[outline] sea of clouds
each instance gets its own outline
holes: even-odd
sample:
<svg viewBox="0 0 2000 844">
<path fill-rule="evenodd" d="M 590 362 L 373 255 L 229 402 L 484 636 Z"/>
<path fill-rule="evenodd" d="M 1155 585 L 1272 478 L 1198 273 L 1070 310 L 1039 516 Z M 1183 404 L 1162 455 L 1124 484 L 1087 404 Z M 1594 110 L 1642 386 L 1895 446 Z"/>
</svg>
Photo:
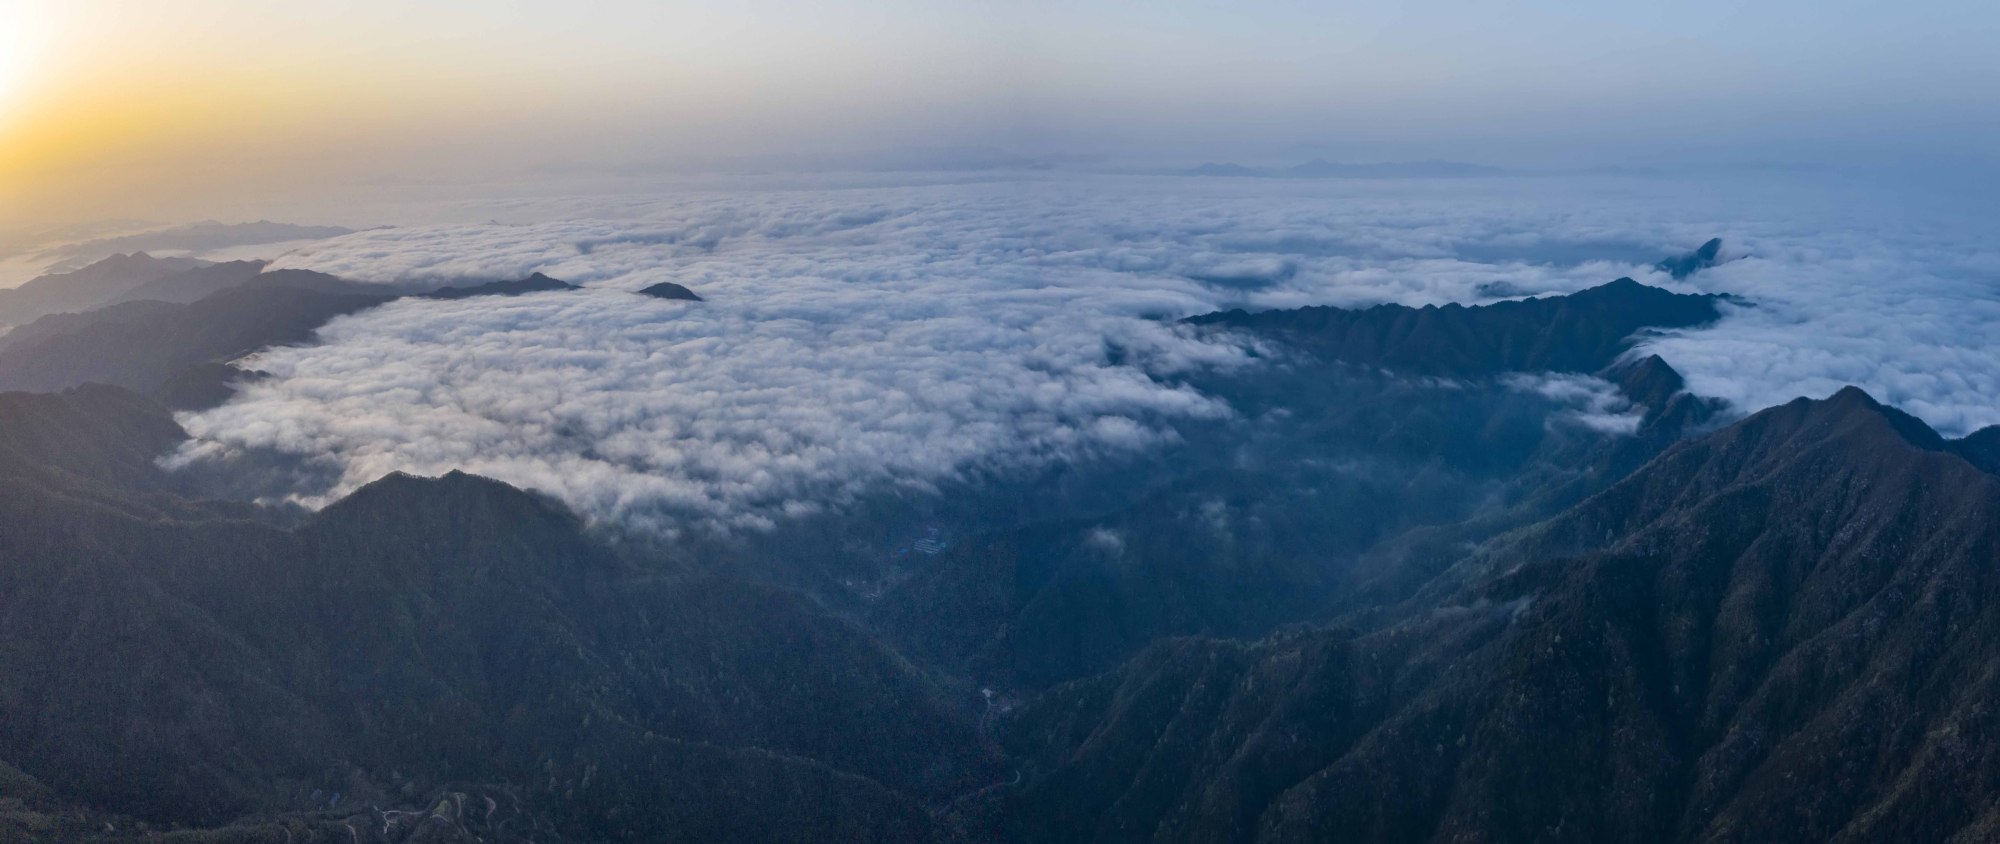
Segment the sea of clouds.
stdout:
<svg viewBox="0 0 2000 844">
<path fill-rule="evenodd" d="M 1063 175 L 941 184 L 737 189 L 517 201 L 481 210 L 497 222 L 381 229 L 314 243 L 278 261 L 362 281 L 459 283 L 547 273 L 586 290 L 445 301 L 407 299 L 330 322 L 312 345 L 263 350 L 248 365 L 271 374 L 222 407 L 181 418 L 194 439 L 168 462 L 180 466 L 281 455 L 311 468 L 287 497 L 318 506 L 394 469 L 430 475 L 458 468 L 553 493 L 592 517 L 665 529 L 757 527 L 896 485 L 924 488 L 972 474 L 1161 446 L 1187 421 L 1227 419 L 1229 407 L 1182 384 L 1177 374 L 1259 366 L 1241 343 L 1197 336 L 1172 320 L 1221 308 L 1464 302 L 1580 289 L 1624 275 L 1675 288 L 1746 296 L 1720 324 L 1647 341 L 1701 391 L 1747 411 L 1854 383 L 1956 435 L 2000 420 L 1999 249 L 1968 219 L 1880 200 L 1872 189 L 1767 181 L 1694 183 L 1628 177 L 1288 182 L 1261 180 Z M 1733 260 L 1678 284 L 1649 269 L 1652 261 L 1721 235 Z M 670 303 L 633 292 L 663 280 L 690 286 L 708 301 Z M 1625 424 L 1618 408 L 1585 403 L 1585 417 L 1612 431 Z"/>
</svg>

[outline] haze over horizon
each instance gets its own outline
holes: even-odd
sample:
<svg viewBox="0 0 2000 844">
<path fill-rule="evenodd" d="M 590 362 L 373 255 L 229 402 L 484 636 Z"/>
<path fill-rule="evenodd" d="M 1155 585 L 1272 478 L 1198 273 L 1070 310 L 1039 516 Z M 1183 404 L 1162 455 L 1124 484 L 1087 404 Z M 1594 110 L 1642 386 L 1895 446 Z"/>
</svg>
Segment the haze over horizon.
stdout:
<svg viewBox="0 0 2000 844">
<path fill-rule="evenodd" d="M 261 3 L 10 0 L 0 5 L 0 228 L 33 228 L 102 219 L 246 219 L 501 183 L 520 191 L 714 170 L 829 170 L 1055 160 L 1108 169 L 1242 162 L 1458 160 L 1523 169 L 1825 167 L 1950 185 L 1991 178 L 2000 110 L 1987 88 L 2000 73 L 2000 14 L 1989 3 L 1939 2 L 1889 9 L 1861 3 L 1699 3 L 1649 10 L 1591 4 L 1180 2 L 1166 4 L 764 3 L 754 8 L 634 2 Z"/>
</svg>

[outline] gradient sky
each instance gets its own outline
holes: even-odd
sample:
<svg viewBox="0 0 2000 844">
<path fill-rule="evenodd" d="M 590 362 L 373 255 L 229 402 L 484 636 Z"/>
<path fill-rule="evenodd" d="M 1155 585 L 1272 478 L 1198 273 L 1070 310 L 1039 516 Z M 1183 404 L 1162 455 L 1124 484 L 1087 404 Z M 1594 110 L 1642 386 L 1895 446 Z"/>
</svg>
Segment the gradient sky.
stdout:
<svg viewBox="0 0 2000 844">
<path fill-rule="evenodd" d="M 1100 166 L 1321 157 L 1360 161 L 1446 158 L 1524 167 L 1789 163 L 1930 170 L 1992 170 L 2000 121 L 2000 6 L 1987 2 L 1693 2 L 1674 4 L 1439 2 L 873 2 L 672 3 L 631 0 L 342 0 L 0 0 L 0 226 L 28 227 L 113 217 L 243 217 L 376 185 L 554 178 L 555 174 L 733 166 L 753 160 L 854 162 L 856 155 L 961 147 L 1093 156 Z"/>
</svg>

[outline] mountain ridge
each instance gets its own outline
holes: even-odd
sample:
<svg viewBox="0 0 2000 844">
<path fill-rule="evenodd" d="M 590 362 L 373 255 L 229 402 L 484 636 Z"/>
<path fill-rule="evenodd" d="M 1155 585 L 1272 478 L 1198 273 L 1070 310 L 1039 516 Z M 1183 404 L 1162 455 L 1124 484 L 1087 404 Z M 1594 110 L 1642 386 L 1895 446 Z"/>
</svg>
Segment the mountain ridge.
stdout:
<svg viewBox="0 0 2000 844">
<path fill-rule="evenodd" d="M 1958 578 L 2000 589 L 1984 568 L 2000 549 L 2000 482 L 1947 451 L 1857 388 L 1819 400 L 1799 400 L 1674 446 L 1627 478 L 1546 523 L 1496 540 L 1386 626 L 1294 632 L 1251 644 L 1186 639 L 1167 642 L 1113 674 L 1060 688 L 1010 724 L 1012 746 L 1049 768 L 1028 780 L 1010 817 L 1069 819 L 1013 831 L 1017 839 L 1312 840 L 1314 830 L 1349 829 L 1365 840 L 1871 840 L 1891 830 L 1936 841 L 1992 829 L 1992 819 L 1922 797 L 1977 786 L 1928 752 L 1943 726 L 1986 716 L 1953 701 L 1996 682 L 1991 673 L 1950 668 L 1991 654 L 1981 632 L 2000 626 L 2000 614 L 1963 601 L 1943 604 Z M 1869 791 L 1871 779 L 1842 773 L 1847 753 L 1873 753 L 1925 786 Z M 1878 604 L 1901 619 L 1849 647 L 1867 617 L 1854 610 Z M 1154 792 L 1140 772 L 1184 770 L 1193 791 Z M 1865 682 L 1872 665 L 1912 678 L 1878 690 Z M 1947 636 L 1933 654 L 1895 636 Z M 1884 729 L 1911 739 L 1879 744 L 1859 733 Z M 1164 695 L 1155 716 L 1140 716 L 1142 701 Z M 1795 525 L 1780 514 L 1832 510 Z M 1898 547 L 1920 549 L 1913 558 L 1876 556 Z M 1794 608 L 1758 610 L 1757 594 Z M 1138 746 L 1161 758 L 1133 768 Z M 1935 682 L 1964 691 L 1924 693 Z M 1204 746 L 1226 755 L 1199 762 Z"/>
<path fill-rule="evenodd" d="M 1254 313 L 1239 309 L 1189 317 L 1184 322 L 1197 326 L 1241 330 L 1274 337 L 1302 351 L 1325 359 L 1440 376 L 1476 376 L 1515 372 L 1597 373 L 1611 366 L 1632 347 L 1634 335 L 1644 329 L 1688 328 L 1708 324 L 1723 316 L 1718 306 L 1729 298 L 1716 294 L 1680 294 L 1641 284 L 1628 277 L 1565 295 L 1536 297 L 1470 306 L 1455 303 L 1414 307 L 1391 303 L 1360 309 L 1317 306 Z"/>
<path fill-rule="evenodd" d="M 180 258 L 156 258 L 144 252 L 116 254 L 75 270 L 41 276 L 10 289 L 0 290 L 0 324 L 21 325 L 47 315 L 80 311 L 115 301 L 128 292 L 158 279 L 207 266 L 209 262 Z"/>
</svg>

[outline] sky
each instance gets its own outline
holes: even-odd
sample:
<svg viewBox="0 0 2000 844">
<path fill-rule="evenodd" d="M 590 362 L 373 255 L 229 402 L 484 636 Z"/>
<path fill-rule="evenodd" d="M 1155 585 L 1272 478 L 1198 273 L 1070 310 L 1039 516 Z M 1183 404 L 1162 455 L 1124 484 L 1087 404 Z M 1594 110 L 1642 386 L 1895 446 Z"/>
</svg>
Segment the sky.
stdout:
<svg viewBox="0 0 2000 844">
<path fill-rule="evenodd" d="M 0 228 L 43 228 L 95 219 L 244 219 L 355 205 L 368 195 L 645 173 L 962 160 L 937 150 L 994 150 L 1108 168 L 1236 161 L 1453 159 L 1515 167 L 1802 165 L 1878 169 L 1935 177 L 1993 170 L 2000 7 L 1981 2 L 1797 2 L 1638 4 L 1579 2 L 799 2 L 713 3 L 552 0 L 265 2 L 247 0 L 0 0 Z"/>
</svg>

